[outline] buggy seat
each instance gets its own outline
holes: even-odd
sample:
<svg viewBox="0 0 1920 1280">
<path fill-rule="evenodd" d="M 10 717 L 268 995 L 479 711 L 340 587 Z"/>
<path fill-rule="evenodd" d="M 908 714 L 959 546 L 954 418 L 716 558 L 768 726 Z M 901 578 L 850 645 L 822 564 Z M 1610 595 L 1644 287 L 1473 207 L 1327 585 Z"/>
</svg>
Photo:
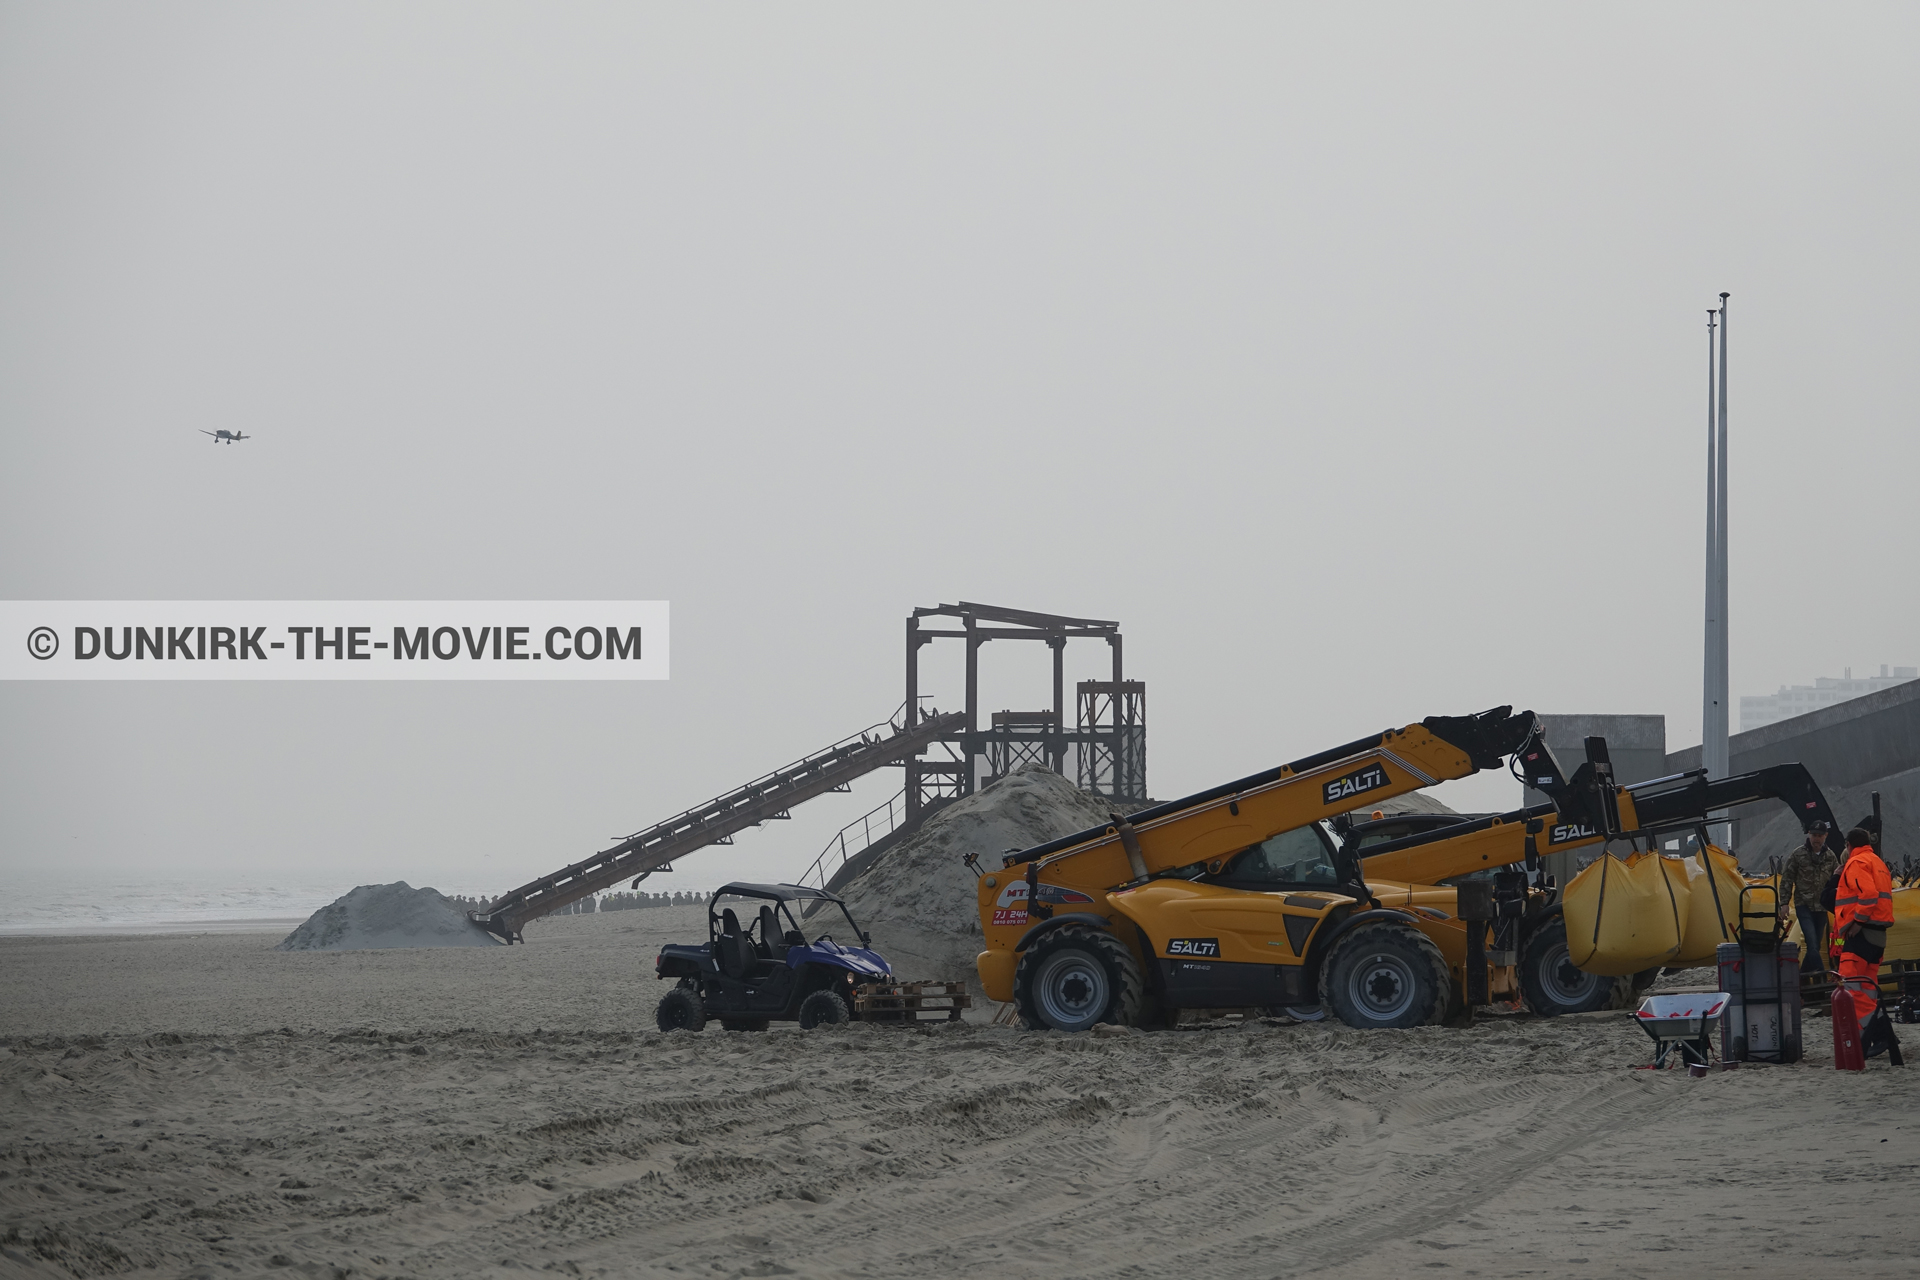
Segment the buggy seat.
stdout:
<svg viewBox="0 0 1920 1280">
<path fill-rule="evenodd" d="M 722 974 L 731 979 L 749 981 L 763 977 L 780 966 L 780 961 L 773 960 L 741 925 L 733 909 L 727 908 L 722 911 L 720 932 L 715 944 L 715 957 Z M 759 924 L 764 928 L 769 911 L 763 907 Z"/>
</svg>

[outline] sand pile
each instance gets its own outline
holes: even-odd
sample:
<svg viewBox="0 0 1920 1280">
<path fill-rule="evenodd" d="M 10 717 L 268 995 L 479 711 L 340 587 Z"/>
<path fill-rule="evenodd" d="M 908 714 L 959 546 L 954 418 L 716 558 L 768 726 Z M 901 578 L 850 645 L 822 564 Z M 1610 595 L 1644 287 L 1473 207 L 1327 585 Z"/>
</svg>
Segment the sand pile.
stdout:
<svg viewBox="0 0 1920 1280">
<path fill-rule="evenodd" d="M 978 852 L 983 869 L 999 870 L 1001 854 L 1010 848 L 1022 849 L 1108 822 L 1113 803 L 1083 792 L 1044 766 L 1029 765 L 932 815 L 921 828 L 880 858 L 842 891 L 850 909 L 903 979 L 972 979 L 980 938 L 974 874 L 961 861 L 968 852 Z"/>
<path fill-rule="evenodd" d="M 1349 816 L 1356 822 L 1368 821 L 1376 811 L 1390 817 L 1406 814 L 1422 814 L 1457 815 L 1458 811 L 1438 800 L 1422 792 L 1408 792 L 1351 812 Z"/>
<path fill-rule="evenodd" d="M 403 881 L 391 884 L 361 886 L 316 912 L 275 948 L 283 951 L 437 947 L 479 947 L 497 945 L 498 940 L 468 920 L 459 906 L 432 888 L 414 889 Z"/>
</svg>

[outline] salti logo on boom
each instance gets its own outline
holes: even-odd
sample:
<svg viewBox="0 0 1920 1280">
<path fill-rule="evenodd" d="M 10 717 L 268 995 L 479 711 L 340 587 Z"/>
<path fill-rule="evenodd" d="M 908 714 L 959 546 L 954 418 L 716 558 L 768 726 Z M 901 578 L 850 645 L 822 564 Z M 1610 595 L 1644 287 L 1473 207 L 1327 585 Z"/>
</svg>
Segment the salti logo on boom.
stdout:
<svg viewBox="0 0 1920 1280">
<path fill-rule="evenodd" d="M 1389 785 L 1389 777 L 1382 766 L 1374 763 L 1323 784 L 1324 804 L 1332 805 Z"/>
</svg>

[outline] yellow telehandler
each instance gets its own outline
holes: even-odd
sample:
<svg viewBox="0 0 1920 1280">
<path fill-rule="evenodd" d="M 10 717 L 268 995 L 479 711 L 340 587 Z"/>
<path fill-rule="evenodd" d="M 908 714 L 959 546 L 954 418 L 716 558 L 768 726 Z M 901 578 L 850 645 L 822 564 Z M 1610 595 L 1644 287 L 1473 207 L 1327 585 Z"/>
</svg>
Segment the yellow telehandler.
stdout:
<svg viewBox="0 0 1920 1280">
<path fill-rule="evenodd" d="M 1615 978 L 1596 984 L 1569 963 L 1560 905 L 1541 858 L 1566 849 L 1701 825 L 1710 813 L 1742 801 L 1777 796 L 1831 821 L 1825 801 L 1798 764 L 1710 784 L 1698 771 L 1622 790 L 1614 784 L 1603 740 L 1588 739 L 1588 761 L 1569 777 L 1560 769 L 1533 714 L 1502 707 L 1467 717 L 1434 717 L 1127 816 L 1114 813 L 1110 824 L 1006 855 L 997 872 L 974 865 L 984 944 L 976 966 L 988 997 L 1015 1004 L 1025 1025 L 1078 1032 L 1099 1023 L 1161 1025 L 1184 1008 L 1321 1007 L 1354 1027 L 1405 1027 L 1437 1022 L 1462 1000 L 1485 1003 L 1497 974 L 1519 984 L 1539 1012 L 1568 1012 L 1621 999 Z M 1400 794 L 1500 765 L 1509 756 L 1514 773 L 1554 802 L 1361 848 L 1340 816 Z M 1439 882 L 1494 871 L 1465 889 Z"/>
<path fill-rule="evenodd" d="M 1547 804 L 1455 824 L 1357 849 L 1352 831 L 1342 845 L 1378 902 L 1425 907 L 1421 928 L 1448 958 L 1455 1002 L 1477 1004 L 1522 993 L 1533 1012 L 1550 1015 L 1623 1007 L 1658 975 L 1659 965 L 1631 973 L 1596 943 L 1607 898 L 1603 880 L 1597 904 L 1590 893 L 1570 902 L 1579 885 L 1557 886 L 1544 872 L 1543 857 L 1584 847 L 1626 844 L 1630 860 L 1657 856 L 1664 837 L 1681 832 L 1693 836 L 1698 904 L 1668 902 L 1674 944 L 1699 933 L 1698 953 L 1685 962 L 1711 965 L 1714 945 L 1735 935 L 1747 885 L 1730 856 L 1712 844 L 1707 830 L 1711 816 L 1738 805 L 1774 799 L 1790 806 L 1803 826 L 1816 821 L 1833 822 L 1833 813 L 1807 768 L 1795 761 L 1713 781 L 1701 769 L 1624 786 L 1614 784 L 1604 739 L 1587 739 L 1587 761 L 1566 780 L 1549 752 L 1541 750 L 1524 779 L 1555 798 Z M 1678 859 L 1668 858 L 1663 871 L 1649 865 L 1641 879 L 1666 877 L 1685 887 L 1689 873 Z M 1583 910 L 1582 937 L 1570 944 L 1567 913 L 1576 904 Z M 1327 992 L 1331 1004 L 1352 1003 L 1353 993 Z M 1770 886 L 1761 897 L 1770 911 L 1776 891 Z"/>
</svg>

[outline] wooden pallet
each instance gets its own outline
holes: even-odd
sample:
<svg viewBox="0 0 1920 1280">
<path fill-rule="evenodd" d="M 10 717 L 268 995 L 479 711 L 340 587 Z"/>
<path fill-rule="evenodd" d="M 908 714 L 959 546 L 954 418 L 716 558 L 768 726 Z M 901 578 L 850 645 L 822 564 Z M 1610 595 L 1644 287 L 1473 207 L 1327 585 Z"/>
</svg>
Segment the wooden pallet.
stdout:
<svg viewBox="0 0 1920 1280">
<path fill-rule="evenodd" d="M 916 982 L 887 984 L 877 983 L 858 986 L 855 990 L 855 1016 L 862 1021 L 903 1024 L 942 1021 L 960 1021 L 963 1010 L 971 1007 L 971 999 L 962 982 Z"/>
</svg>

